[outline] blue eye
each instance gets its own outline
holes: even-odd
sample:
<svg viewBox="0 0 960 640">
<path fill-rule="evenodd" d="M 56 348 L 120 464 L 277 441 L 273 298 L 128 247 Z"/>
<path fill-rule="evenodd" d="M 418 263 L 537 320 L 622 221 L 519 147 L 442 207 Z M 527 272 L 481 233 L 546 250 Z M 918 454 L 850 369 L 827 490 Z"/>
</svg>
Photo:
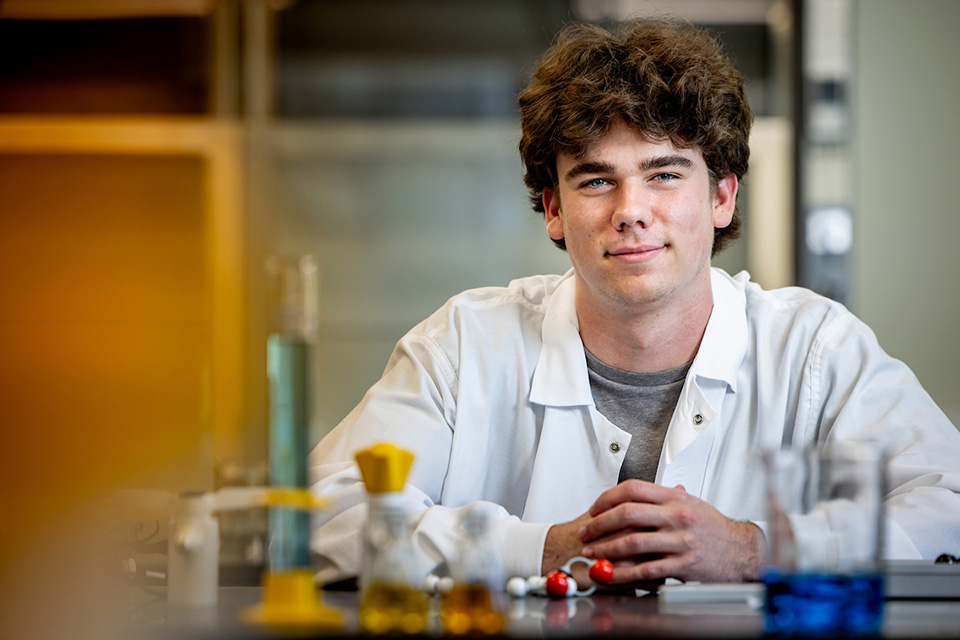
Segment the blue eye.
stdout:
<svg viewBox="0 0 960 640">
<path fill-rule="evenodd" d="M 581 185 L 582 187 L 591 188 L 596 188 L 605 186 L 607 183 L 606 179 L 602 178 L 595 178 L 586 182 Z"/>
<path fill-rule="evenodd" d="M 678 178 L 677 174 L 667 173 L 662 173 L 655 175 L 653 179 L 658 182 L 668 182 Z"/>
</svg>

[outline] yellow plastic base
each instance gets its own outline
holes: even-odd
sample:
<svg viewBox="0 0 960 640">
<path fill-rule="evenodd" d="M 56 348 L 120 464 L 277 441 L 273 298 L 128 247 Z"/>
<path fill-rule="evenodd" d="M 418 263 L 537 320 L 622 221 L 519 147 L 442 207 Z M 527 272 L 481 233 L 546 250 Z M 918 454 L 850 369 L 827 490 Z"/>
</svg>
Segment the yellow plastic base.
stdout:
<svg viewBox="0 0 960 640">
<path fill-rule="evenodd" d="M 320 630 L 341 628 L 342 622 L 339 612 L 325 607 L 321 604 L 317 592 L 317 586 L 311 572 L 305 570 L 286 573 L 268 573 L 264 579 L 264 599 L 262 604 L 246 610 L 241 614 L 241 621 L 252 626 L 289 633 L 307 634 Z"/>
</svg>

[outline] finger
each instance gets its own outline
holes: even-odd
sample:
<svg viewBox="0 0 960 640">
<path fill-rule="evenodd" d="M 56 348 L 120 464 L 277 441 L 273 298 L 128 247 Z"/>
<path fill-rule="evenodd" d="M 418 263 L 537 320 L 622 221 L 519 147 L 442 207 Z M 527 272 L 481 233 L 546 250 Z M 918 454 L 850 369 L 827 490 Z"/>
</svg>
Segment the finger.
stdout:
<svg viewBox="0 0 960 640">
<path fill-rule="evenodd" d="M 615 568 L 624 567 L 631 567 L 637 564 L 658 560 L 664 557 L 660 554 L 644 554 L 625 559 L 619 559 L 613 562 Z"/>
<path fill-rule="evenodd" d="M 662 556 L 654 555 L 649 556 L 640 556 L 635 559 L 629 560 L 620 560 L 614 563 L 614 573 L 612 579 L 608 584 L 617 589 L 627 586 L 636 589 L 643 589 L 649 591 L 656 592 L 660 585 L 664 583 L 666 579 L 642 580 L 631 580 L 627 577 L 634 574 L 632 571 L 628 573 L 623 570 L 628 569 L 632 569 L 635 565 L 660 559 Z M 618 570 L 619 574 L 624 578 L 618 578 Z"/>
<path fill-rule="evenodd" d="M 590 542 L 604 536 L 630 529 L 639 530 L 649 530 L 662 527 L 672 528 L 673 523 L 669 510 L 662 506 L 645 503 L 630 502 L 619 505 L 601 513 L 585 523 L 579 532 L 581 541 Z"/>
<path fill-rule="evenodd" d="M 613 578 L 610 584 L 623 584 L 661 582 L 668 578 L 676 578 L 683 579 L 683 558 L 675 556 L 671 556 L 632 564 L 615 568 Z"/>
<path fill-rule="evenodd" d="M 677 496 L 677 490 L 641 480 L 632 479 L 622 482 L 601 494 L 588 511 L 590 515 L 595 516 L 616 506 L 624 503 L 635 502 L 657 504 L 664 504 Z M 684 491 L 681 486 L 680 491 Z"/>
<path fill-rule="evenodd" d="M 597 541 L 585 546 L 582 551 L 584 557 L 605 558 L 612 560 L 635 557 L 646 554 L 676 554 L 689 550 L 682 534 L 671 532 L 653 531 L 651 532 L 634 532 L 616 536 L 611 536 L 605 539 Z"/>
</svg>

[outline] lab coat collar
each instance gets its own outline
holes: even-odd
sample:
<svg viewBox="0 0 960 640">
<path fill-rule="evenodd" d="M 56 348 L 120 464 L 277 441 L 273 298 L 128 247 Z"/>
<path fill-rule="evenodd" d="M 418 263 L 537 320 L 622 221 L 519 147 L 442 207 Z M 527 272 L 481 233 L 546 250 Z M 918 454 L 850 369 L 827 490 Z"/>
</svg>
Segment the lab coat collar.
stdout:
<svg viewBox="0 0 960 640">
<path fill-rule="evenodd" d="M 575 305 L 575 293 L 576 289 L 574 272 L 571 268 L 563 277 L 547 303 L 541 331 L 542 349 L 531 383 L 530 401 L 536 404 L 561 407 L 594 405 L 583 346 L 579 333 L 579 326 Z"/>
<path fill-rule="evenodd" d="M 744 285 L 746 274 L 742 273 L 735 279 L 718 269 L 711 269 L 713 309 L 697 354 L 689 370 L 663 444 L 657 482 L 670 485 L 682 484 L 694 495 L 699 495 L 708 457 L 717 431 L 710 428 L 724 401 L 728 391 L 736 392 L 737 373 L 746 353 L 747 331 Z M 676 467 L 672 464 L 683 453 L 691 463 Z"/>
<path fill-rule="evenodd" d="M 689 379 L 702 378 L 724 383 L 730 387 L 731 391 L 736 392 L 737 373 L 746 353 L 747 343 L 747 326 L 744 285 L 749 276 L 746 272 L 742 272 L 734 278 L 722 270 L 713 267 L 711 271 L 711 284 L 713 299 L 713 309 L 697 354 L 691 367 Z"/>
<path fill-rule="evenodd" d="M 536 404 L 551 406 L 594 406 L 575 306 L 576 282 L 572 268 L 563 277 L 547 303 L 542 328 L 542 350 L 532 379 L 530 401 Z M 734 279 L 720 269 L 711 269 L 711 284 L 713 295 L 713 309 L 699 349 L 688 375 L 688 380 L 714 380 L 713 387 L 729 386 L 732 391 L 736 392 L 736 374 L 746 353 L 747 335 L 744 283 L 749 277 L 744 271 Z"/>
</svg>

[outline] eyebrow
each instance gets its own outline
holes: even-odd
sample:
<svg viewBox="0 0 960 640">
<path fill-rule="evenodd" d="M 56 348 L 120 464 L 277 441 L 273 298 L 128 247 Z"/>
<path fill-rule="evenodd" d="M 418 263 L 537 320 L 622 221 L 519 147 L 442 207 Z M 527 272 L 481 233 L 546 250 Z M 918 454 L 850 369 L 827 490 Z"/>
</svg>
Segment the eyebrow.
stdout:
<svg viewBox="0 0 960 640">
<path fill-rule="evenodd" d="M 586 174 L 597 174 L 612 173 L 614 168 L 612 164 L 604 162 L 594 161 L 585 161 L 576 164 L 563 175 L 566 180 L 571 180 Z"/>
<path fill-rule="evenodd" d="M 679 154 L 669 154 L 654 157 L 644 160 L 640 165 L 640 169 L 645 171 L 653 169 L 669 167 L 675 167 L 689 169 L 694 168 L 694 162 L 687 157 Z"/>
<path fill-rule="evenodd" d="M 645 159 L 639 164 L 640 171 L 646 171 L 669 167 L 675 167 L 689 169 L 695 168 L 694 162 L 687 157 L 679 154 L 666 154 Z M 599 161 L 585 161 L 577 164 L 564 174 L 565 180 L 571 180 L 581 175 L 597 173 L 601 174 L 614 172 L 614 166 L 610 163 Z"/>
</svg>

